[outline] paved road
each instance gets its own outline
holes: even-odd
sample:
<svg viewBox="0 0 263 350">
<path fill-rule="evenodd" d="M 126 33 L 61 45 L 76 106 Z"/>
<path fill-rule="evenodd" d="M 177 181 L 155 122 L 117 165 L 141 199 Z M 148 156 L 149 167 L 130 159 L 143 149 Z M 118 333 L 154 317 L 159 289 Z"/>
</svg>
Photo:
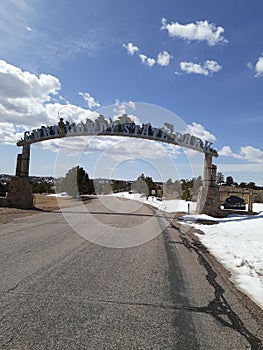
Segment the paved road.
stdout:
<svg viewBox="0 0 263 350">
<path fill-rule="evenodd" d="M 255 316 L 244 305 L 244 300 L 234 288 L 225 284 L 224 279 L 218 278 L 200 247 L 192 242 L 184 232 L 176 229 L 177 223 L 171 224 L 167 227 L 167 219 L 161 215 L 153 215 L 153 210 L 130 201 L 108 199 L 103 204 L 98 200 L 94 200 L 85 207 L 77 207 L 66 209 L 63 216 L 60 212 L 44 213 L 0 226 L 0 263 L 1 269 L 0 292 L 0 349 L 36 349 L 186 349 L 225 350 L 262 349 L 263 330 L 260 317 Z M 144 231 L 152 229 L 157 236 L 149 241 L 152 233 Z M 112 244 L 123 248 L 109 247 L 111 233 L 113 238 Z M 131 236 L 133 230 L 137 236 L 134 241 Z M 93 243 L 99 235 L 99 241 L 101 245 Z M 124 239 L 121 238 L 120 232 L 124 232 Z M 139 245 L 140 239 L 146 242 Z"/>
</svg>

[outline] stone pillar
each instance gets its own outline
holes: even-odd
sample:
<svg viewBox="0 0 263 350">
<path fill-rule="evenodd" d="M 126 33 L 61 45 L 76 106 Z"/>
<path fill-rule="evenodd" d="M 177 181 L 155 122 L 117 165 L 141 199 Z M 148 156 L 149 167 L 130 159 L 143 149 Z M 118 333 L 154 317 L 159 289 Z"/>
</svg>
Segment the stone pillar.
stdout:
<svg viewBox="0 0 263 350">
<path fill-rule="evenodd" d="M 200 189 L 198 194 L 196 210 L 196 214 L 205 214 L 217 217 L 222 216 L 222 212 L 220 207 L 220 203 L 219 188 L 216 183 L 216 177 L 217 169 L 216 165 L 212 165 L 212 156 L 208 154 L 205 154 L 204 165 L 204 174 L 203 185 Z"/>
<path fill-rule="evenodd" d="M 23 209 L 34 209 L 33 198 L 33 186 L 28 175 L 29 175 L 30 150 L 30 145 L 26 144 L 23 148 L 22 154 L 18 154 L 17 159 L 16 172 L 16 176 L 13 176 L 10 183 L 9 188 L 6 199 L 6 206 L 18 208 Z"/>
<path fill-rule="evenodd" d="M 23 177 L 28 177 L 29 173 L 30 154 L 30 146 L 29 144 L 25 144 L 23 147 L 22 156 L 21 165 L 21 169 L 20 176 Z"/>
<path fill-rule="evenodd" d="M 249 212 L 253 212 L 253 190 L 249 190 L 248 199 L 248 210 Z"/>
<path fill-rule="evenodd" d="M 204 165 L 203 186 L 209 187 L 211 185 L 212 177 L 212 156 L 208 154 L 205 154 Z"/>
<path fill-rule="evenodd" d="M 211 186 L 213 187 L 217 187 L 216 181 L 217 171 L 217 166 L 212 164 L 212 170 L 211 177 L 212 175 L 211 180 Z"/>
<path fill-rule="evenodd" d="M 19 176 L 20 178 L 21 174 L 22 158 L 22 154 L 18 154 L 17 157 L 16 172 L 16 176 Z"/>
</svg>

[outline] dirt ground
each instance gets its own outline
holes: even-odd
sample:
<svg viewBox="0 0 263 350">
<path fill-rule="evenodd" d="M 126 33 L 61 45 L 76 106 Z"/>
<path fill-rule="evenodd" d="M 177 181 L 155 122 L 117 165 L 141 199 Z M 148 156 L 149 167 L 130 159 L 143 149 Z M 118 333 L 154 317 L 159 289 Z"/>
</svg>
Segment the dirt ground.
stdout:
<svg viewBox="0 0 263 350">
<path fill-rule="evenodd" d="M 34 194 L 34 205 L 36 209 L 28 210 L 13 208 L 0 207 L 0 224 L 5 224 L 14 220 L 17 219 L 38 214 L 42 212 L 47 212 L 60 209 L 61 208 L 78 205 L 82 202 L 68 197 L 62 198 L 64 197 L 58 199 L 54 197 L 38 194 Z"/>
</svg>

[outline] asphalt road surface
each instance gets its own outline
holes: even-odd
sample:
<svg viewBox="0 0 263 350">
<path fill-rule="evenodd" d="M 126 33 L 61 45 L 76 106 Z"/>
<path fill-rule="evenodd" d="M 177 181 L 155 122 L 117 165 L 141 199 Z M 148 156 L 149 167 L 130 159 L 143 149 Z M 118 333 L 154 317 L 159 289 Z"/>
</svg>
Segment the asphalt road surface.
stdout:
<svg viewBox="0 0 263 350">
<path fill-rule="evenodd" d="M 217 275 L 220 268 L 214 266 L 205 251 L 190 238 L 183 225 L 179 232 L 177 223 L 146 206 L 133 202 L 108 197 L 103 203 L 97 199 L 84 206 L 68 208 L 62 212 L 42 213 L 0 226 L 0 349 L 24 350 L 53 349 L 188 349 L 222 350 L 263 349 L 262 313 L 246 298 L 241 295 L 225 277 Z"/>
</svg>

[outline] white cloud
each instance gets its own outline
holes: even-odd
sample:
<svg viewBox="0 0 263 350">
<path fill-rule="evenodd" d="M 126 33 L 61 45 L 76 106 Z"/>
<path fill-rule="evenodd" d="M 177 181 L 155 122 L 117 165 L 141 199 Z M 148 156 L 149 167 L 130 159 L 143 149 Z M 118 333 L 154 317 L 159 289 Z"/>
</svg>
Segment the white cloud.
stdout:
<svg viewBox="0 0 263 350">
<path fill-rule="evenodd" d="M 241 147 L 239 153 L 234 153 L 231 148 L 232 147 L 226 146 L 224 146 L 219 152 L 220 157 L 221 156 L 225 156 L 232 157 L 236 159 L 241 159 L 246 160 L 250 162 L 263 164 L 263 151 L 259 149 L 252 146 L 245 146 Z"/>
<path fill-rule="evenodd" d="M 49 103 L 45 105 L 45 109 L 50 125 L 56 124 L 57 123 L 59 118 L 61 117 L 66 121 L 79 123 L 87 118 L 94 120 L 100 115 L 97 112 L 88 110 L 69 103 L 65 105 L 63 105 L 59 103 Z"/>
<path fill-rule="evenodd" d="M 240 152 L 240 154 L 242 158 L 252 162 L 259 163 L 263 164 L 263 151 L 259 149 L 252 146 L 244 146 L 246 147 L 241 147 Z"/>
<path fill-rule="evenodd" d="M 38 100 L 42 102 L 50 100 L 50 95 L 55 95 L 60 90 L 61 86 L 59 80 L 55 77 L 51 75 L 44 74 L 40 74 L 40 76 L 24 71 L 17 67 L 9 64 L 5 60 L 0 60 L 0 98 L 19 99 L 27 98 L 29 97 Z"/>
<path fill-rule="evenodd" d="M 216 27 L 216 25 L 207 21 L 208 20 L 202 21 L 198 21 L 195 23 L 189 23 L 184 25 L 177 22 L 166 23 L 168 21 L 164 18 L 162 18 L 162 25 L 161 30 L 167 30 L 170 37 L 177 37 L 184 40 L 189 41 L 195 41 L 193 40 L 202 41 L 207 41 L 209 46 L 213 46 L 219 43 L 225 43 L 229 42 L 223 36 L 224 31 L 224 27 Z"/>
<path fill-rule="evenodd" d="M 95 100 L 90 94 L 86 92 L 87 93 L 79 92 L 79 95 L 81 95 L 87 103 L 87 104 L 89 108 L 89 109 L 93 109 L 99 107 L 100 107 L 100 103 L 96 101 Z"/>
<path fill-rule="evenodd" d="M 199 64 L 191 62 L 188 62 L 184 61 L 180 62 L 180 69 L 188 74 L 198 74 L 206 76 L 211 76 L 215 73 L 220 71 L 222 68 L 216 61 L 210 60 L 208 60 L 203 63 L 204 64 Z"/>
<path fill-rule="evenodd" d="M 187 129 L 186 132 L 190 133 L 190 134 L 200 138 L 201 139 L 205 141 L 214 142 L 216 141 L 216 137 L 210 132 L 205 129 L 202 125 L 195 122 L 194 121 L 191 125 L 187 125 Z"/>
<path fill-rule="evenodd" d="M 52 96 L 57 94 L 61 87 L 59 80 L 55 77 L 50 75 L 44 74 L 37 75 L 24 71 L 17 67 L 9 64 L 5 60 L 0 60 L 0 110 L 1 122 L 5 122 L 20 125 L 26 125 L 30 126 L 40 123 L 44 120 L 50 122 L 45 109 L 45 103 L 50 102 Z"/>
<path fill-rule="evenodd" d="M 166 149 L 160 143 L 147 140 L 133 139 L 131 137 L 127 143 L 127 138 L 121 137 L 117 139 L 112 137 L 110 141 L 109 137 L 105 144 L 104 138 L 100 140 L 102 148 L 103 147 L 105 152 L 105 156 L 110 157 L 118 161 L 140 159 L 158 159 L 166 156 Z M 95 151 L 96 149 L 96 140 L 94 143 Z M 89 148 L 86 150 L 89 151 Z"/>
<path fill-rule="evenodd" d="M 262 56 L 260 57 L 259 57 L 255 67 L 255 71 L 256 73 L 255 77 L 259 77 L 263 75 L 263 56 Z"/>
<path fill-rule="evenodd" d="M 128 102 L 129 107 L 130 107 L 135 110 L 136 110 L 136 106 L 135 102 L 131 101 Z"/>
<path fill-rule="evenodd" d="M 212 144 L 216 141 L 216 137 L 210 132 L 205 129 L 202 125 L 195 122 L 191 123 L 193 124 L 188 125 L 184 133 L 189 133 L 189 134 L 197 137 L 204 141 L 208 141 L 212 143 Z M 187 156 L 190 157 L 197 157 L 197 154 L 200 152 L 190 149 L 185 149 L 184 151 Z"/>
<path fill-rule="evenodd" d="M 145 56 L 147 55 L 141 54 L 139 56 L 140 58 L 142 63 L 150 67 L 151 67 L 156 63 L 155 59 Z"/>
<path fill-rule="evenodd" d="M 16 143 L 22 132 L 28 129 L 37 128 L 43 125 L 55 125 L 58 121 L 58 117 L 62 117 L 66 120 L 79 122 L 87 117 L 95 119 L 98 114 L 89 110 L 78 107 L 69 103 L 65 105 L 57 102 L 52 102 L 54 95 L 60 100 L 64 98 L 58 95 L 61 88 L 61 84 L 57 78 L 53 76 L 45 74 L 36 75 L 9 64 L 6 61 L 0 60 L 0 121 L 1 125 L 0 140 L 3 143 Z"/>
<path fill-rule="evenodd" d="M 53 102 L 51 98 L 53 95 L 57 96 L 57 100 L 64 100 L 62 96 L 58 94 L 61 87 L 59 80 L 54 76 L 42 74 L 38 75 L 23 71 L 19 68 L 9 64 L 4 61 L 0 61 L 0 142 L 7 144 L 8 143 L 15 144 L 21 137 L 24 131 L 30 129 L 38 128 L 43 125 L 53 125 L 58 123 L 58 120 L 61 116 L 66 121 L 79 123 L 87 118 L 94 120 L 99 116 L 99 113 L 73 105 L 68 102 L 65 105 L 58 102 Z M 121 114 L 137 109 L 135 103 L 131 101 L 127 102 L 116 101 L 116 112 L 115 119 Z M 89 93 L 79 93 L 88 102 L 89 108 L 98 107 L 99 105 Z M 53 140 L 47 143 L 43 143 L 42 147 L 48 147 L 56 152 L 59 149 L 61 140 Z M 70 150 L 78 148 L 73 141 L 66 145 Z M 129 118 L 139 124 L 138 117 L 128 114 Z"/>
<path fill-rule="evenodd" d="M 206 61 L 205 61 L 204 65 L 205 69 L 206 69 L 212 74 L 220 71 L 223 68 L 218 64 L 219 63 L 213 60 L 208 60 Z"/>
<path fill-rule="evenodd" d="M 171 60 L 173 57 L 167 51 L 163 51 L 158 54 L 157 59 L 151 58 L 144 54 L 139 54 L 139 59 L 140 57 L 141 62 L 147 66 L 151 67 L 155 65 L 156 63 L 161 66 L 167 66 L 169 65 Z M 122 45 L 127 51 L 129 55 L 134 55 L 134 54 L 139 52 L 139 48 L 131 43 L 130 41 L 127 45 L 125 44 Z"/>
<path fill-rule="evenodd" d="M 218 155 L 225 156 L 233 156 L 233 153 L 230 147 L 231 146 L 224 146 L 218 153 L 220 154 Z"/>
<path fill-rule="evenodd" d="M 170 55 L 167 51 L 163 51 L 158 54 L 157 60 L 157 64 L 161 65 L 162 66 L 168 66 L 170 64 L 170 60 L 173 58 L 172 55 Z"/>
<path fill-rule="evenodd" d="M 241 159 L 241 156 L 233 152 L 230 146 L 225 146 L 220 150 L 219 150 L 218 154 L 221 156 L 227 156 L 232 157 L 236 159 Z"/>
<path fill-rule="evenodd" d="M 131 43 L 130 41 L 128 44 L 123 44 L 122 46 L 127 50 L 128 54 L 133 55 L 140 50 L 139 49 L 139 48 Z"/>
<path fill-rule="evenodd" d="M 136 106 L 135 102 L 131 101 L 128 102 L 124 101 L 121 102 L 120 100 L 116 99 L 115 102 L 115 106 L 113 110 L 115 113 L 115 119 L 124 114 L 130 115 L 128 116 L 131 117 L 131 112 L 135 110 L 136 110 Z M 139 120 L 136 116 L 136 122 L 140 123 L 139 122 Z M 135 123 L 135 121 L 133 118 L 132 121 L 133 119 Z"/>
<path fill-rule="evenodd" d="M 71 103 L 61 95 L 58 97 L 58 100 L 67 104 Z"/>
<path fill-rule="evenodd" d="M 14 144 L 16 143 L 18 139 L 22 137 L 22 133 L 19 133 L 16 128 L 12 123 L 4 123 L 0 122 L 0 141 L 6 144 Z"/>
<path fill-rule="evenodd" d="M 180 66 L 181 70 L 189 74 L 197 74 L 208 75 L 207 69 L 206 71 L 200 64 L 195 64 L 197 63 L 182 61 L 184 62 L 180 62 Z"/>
<path fill-rule="evenodd" d="M 99 157 L 109 157 L 116 161 L 132 160 L 137 159 L 157 159 L 165 157 L 168 151 L 165 145 L 153 141 L 147 140 L 129 138 L 127 143 L 127 138 L 123 137 L 96 136 L 92 137 L 86 137 L 79 136 L 77 137 L 66 137 L 62 139 L 50 140 L 43 142 L 43 147 L 50 150 L 58 152 L 66 152 L 67 156 L 75 156 L 79 157 L 83 154 L 91 154 L 100 153 Z M 175 156 L 180 153 L 173 150 L 173 155 Z"/>
</svg>

